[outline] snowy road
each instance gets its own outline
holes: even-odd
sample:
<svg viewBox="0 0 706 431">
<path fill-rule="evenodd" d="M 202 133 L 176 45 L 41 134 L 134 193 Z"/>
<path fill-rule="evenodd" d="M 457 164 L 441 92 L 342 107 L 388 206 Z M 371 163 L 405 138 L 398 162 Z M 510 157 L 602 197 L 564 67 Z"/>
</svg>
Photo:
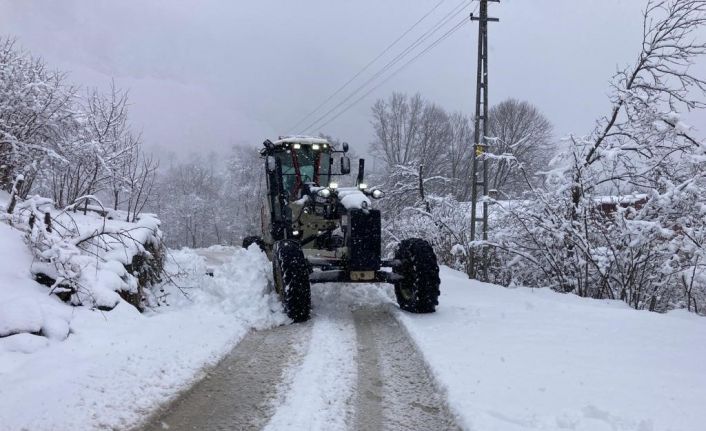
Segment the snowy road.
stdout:
<svg viewBox="0 0 706 431">
<path fill-rule="evenodd" d="M 171 304 L 142 314 L 126 305 L 104 314 L 81 307 L 70 308 L 71 334 L 65 341 L 49 340 L 29 351 L 12 344 L 13 337 L 0 338 L 0 431 L 216 429 L 319 430 L 370 429 L 462 429 L 492 431 L 649 431 L 703 431 L 705 422 L 706 376 L 702 369 L 706 356 L 706 319 L 682 310 L 661 314 L 631 310 L 621 301 L 601 301 L 556 293 L 548 289 L 504 288 L 467 279 L 466 275 L 442 266 L 440 304 L 436 313 L 419 316 L 397 309 L 390 286 L 329 284 L 313 286 L 313 319 L 305 324 L 287 325 L 279 300 L 271 292 L 271 263 L 256 249 L 213 247 L 206 250 L 171 251 L 186 297 L 175 286 L 165 285 Z M 45 290 L 14 268 L 28 267 L 33 257 L 27 252 L 20 264 L 6 265 L 2 272 L 26 293 L 51 305 Z M 21 235 L 0 235 L 13 253 L 23 247 Z M 213 276 L 204 275 L 212 264 Z"/>
<path fill-rule="evenodd" d="M 355 429 L 383 430 L 451 430 L 458 429 L 447 407 L 445 399 L 438 391 L 424 361 L 402 327 L 385 309 L 362 309 L 353 311 L 358 341 L 358 380 L 356 402 Z"/>
<path fill-rule="evenodd" d="M 174 429 L 178 430 L 259 429 L 263 427 L 272 413 L 273 389 L 276 388 L 283 376 L 284 367 L 290 362 L 300 360 L 293 344 L 306 342 L 305 338 L 310 331 L 310 324 L 297 326 L 283 326 L 269 330 L 250 332 L 233 351 L 229 354 L 197 384 L 190 390 L 185 393 L 145 429 L 152 430 Z"/>
<path fill-rule="evenodd" d="M 310 322 L 251 332 L 240 344 L 199 383 L 164 410 L 143 430 L 154 431 L 165 429 L 176 430 L 232 429 L 245 430 L 343 430 L 347 429 L 424 430 L 451 430 L 458 429 L 423 360 L 404 330 L 390 312 L 388 303 L 382 300 L 373 306 L 374 298 L 365 298 L 362 305 L 355 286 L 316 286 L 314 293 L 314 316 Z"/>
</svg>

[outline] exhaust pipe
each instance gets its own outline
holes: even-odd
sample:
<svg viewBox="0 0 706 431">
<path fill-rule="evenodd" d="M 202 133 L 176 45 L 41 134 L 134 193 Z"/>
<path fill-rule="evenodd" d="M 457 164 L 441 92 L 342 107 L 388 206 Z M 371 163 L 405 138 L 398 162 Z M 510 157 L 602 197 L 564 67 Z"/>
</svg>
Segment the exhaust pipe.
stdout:
<svg viewBox="0 0 706 431">
<path fill-rule="evenodd" d="M 356 185 L 357 186 L 364 182 L 364 170 L 365 160 L 361 158 L 359 161 L 358 174 L 357 178 Z"/>
</svg>

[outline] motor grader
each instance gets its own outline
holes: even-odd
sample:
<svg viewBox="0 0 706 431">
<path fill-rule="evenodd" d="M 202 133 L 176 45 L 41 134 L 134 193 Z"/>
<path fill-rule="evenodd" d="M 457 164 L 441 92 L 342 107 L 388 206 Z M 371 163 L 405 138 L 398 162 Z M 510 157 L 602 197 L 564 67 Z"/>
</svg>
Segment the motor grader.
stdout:
<svg viewBox="0 0 706 431">
<path fill-rule="evenodd" d="M 274 141 L 266 140 L 260 153 L 263 160 L 267 187 L 261 210 L 261 235 L 245 237 L 243 248 L 255 243 L 271 257 L 275 288 L 283 303 L 287 315 L 295 322 L 307 321 L 311 314 L 311 283 L 392 283 L 400 309 L 415 313 L 433 313 L 438 303 L 440 279 L 435 253 L 427 241 L 416 238 L 401 240 L 391 260 L 381 257 L 381 213 L 372 203 L 384 196 L 383 190 L 367 185 L 364 179 L 364 160 L 360 158 L 355 186 L 342 187 L 339 180 L 351 172 L 347 142 L 338 149 L 326 139 L 301 136 L 289 136 Z"/>
</svg>

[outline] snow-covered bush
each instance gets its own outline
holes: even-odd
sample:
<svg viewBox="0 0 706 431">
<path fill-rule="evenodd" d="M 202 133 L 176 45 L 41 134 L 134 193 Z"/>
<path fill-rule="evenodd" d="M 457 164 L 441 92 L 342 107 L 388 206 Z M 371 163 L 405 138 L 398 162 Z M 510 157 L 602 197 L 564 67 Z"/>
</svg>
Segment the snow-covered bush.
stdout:
<svg viewBox="0 0 706 431">
<path fill-rule="evenodd" d="M 502 206 L 490 234 L 489 242 L 497 259 L 495 266 L 490 262 L 490 272 L 494 281 L 529 286 L 548 286 L 556 290 L 597 298 L 622 299 L 635 308 L 659 311 L 682 307 L 702 313 L 706 308 L 706 292 L 704 254 L 706 223 L 704 209 L 706 182 L 702 177 L 681 184 L 664 193 L 654 192 L 648 194 L 604 197 L 584 197 L 576 208 L 568 192 L 538 193 L 536 200 L 519 201 L 511 205 Z M 576 220 L 572 218 L 573 211 L 577 212 Z"/>
<path fill-rule="evenodd" d="M 160 221 L 153 215 L 143 214 L 134 222 L 126 222 L 124 212 L 105 209 L 99 201 L 92 198 L 98 205 L 89 207 L 89 211 L 81 212 L 74 206 L 59 211 L 54 209 L 52 200 L 37 196 L 31 196 L 17 204 L 14 213 L 2 216 L 14 226 L 26 232 L 27 240 L 35 259 L 30 270 L 37 281 L 48 286 L 49 292 L 72 304 L 107 310 L 111 309 L 119 303 L 121 297 L 140 309 L 148 303 L 149 290 L 159 283 L 164 258 L 161 238 Z"/>
<path fill-rule="evenodd" d="M 393 217 L 386 217 L 383 233 L 383 238 L 385 245 L 385 252 L 389 255 L 393 255 L 396 247 L 403 239 L 415 237 L 425 239 L 431 243 L 440 262 L 456 269 L 466 270 L 468 252 L 471 246 L 470 235 L 470 204 L 456 201 L 452 196 L 431 196 L 426 198 L 425 202 L 419 202 L 414 205 L 405 207 Z"/>
<path fill-rule="evenodd" d="M 560 291 L 598 298 L 620 298 L 635 308 L 659 311 L 682 307 L 701 313 L 706 313 L 706 292 L 704 255 L 706 184 L 706 143 L 695 138 L 689 127 L 680 121 L 678 111 L 705 107 L 696 97 L 706 92 L 706 81 L 692 72 L 690 66 L 694 56 L 706 54 L 706 43 L 698 40 L 693 30 L 706 23 L 706 1 L 671 0 L 649 2 L 644 15 L 644 31 L 642 49 L 635 64 L 616 74 L 611 87 L 612 108 L 607 116 L 599 120 L 593 133 L 581 140 L 572 136 L 569 149 L 554 161 L 554 170 L 546 173 L 546 187 L 532 190 L 525 202 L 506 208 L 491 234 L 490 243 L 499 258 L 499 265 L 493 268 L 495 275 L 515 283 L 533 286 L 549 286 Z"/>
</svg>

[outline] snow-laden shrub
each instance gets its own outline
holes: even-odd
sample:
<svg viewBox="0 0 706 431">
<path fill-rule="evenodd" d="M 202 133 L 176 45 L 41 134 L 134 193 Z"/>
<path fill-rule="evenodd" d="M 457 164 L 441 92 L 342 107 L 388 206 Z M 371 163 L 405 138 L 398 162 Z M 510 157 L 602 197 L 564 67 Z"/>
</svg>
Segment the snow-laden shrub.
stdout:
<svg viewBox="0 0 706 431">
<path fill-rule="evenodd" d="M 532 190 L 530 203 L 507 211 L 500 229 L 494 231 L 491 243 L 504 254 L 501 265 L 496 269 L 522 284 L 550 286 L 558 290 L 598 298 L 620 298 L 635 308 L 659 311 L 682 307 L 701 313 L 706 313 L 705 253 L 706 223 L 703 206 L 706 201 L 706 142 L 698 139 L 675 111 L 706 107 L 697 97 L 706 95 L 706 81 L 690 67 L 695 56 L 706 54 L 706 41 L 700 40 L 693 30 L 706 23 L 705 2 L 675 1 L 649 2 L 645 12 L 643 41 L 638 59 L 633 65 L 618 72 L 611 83 L 611 110 L 607 116 L 598 121 L 593 132 L 584 138 L 571 138 L 568 149 L 555 160 L 553 171 L 547 172 L 545 188 Z"/>
<path fill-rule="evenodd" d="M 93 211 L 79 212 L 76 208 L 60 211 L 53 209 L 53 202 L 49 199 L 33 196 L 17 204 L 14 214 L 6 217 L 12 224 L 26 231 L 29 245 L 35 257 L 31 270 L 37 280 L 48 287 L 50 291 L 69 303 L 107 310 L 116 306 L 122 297 L 138 308 L 142 308 L 147 295 L 144 290 L 157 285 L 160 280 L 164 256 L 159 219 L 151 215 L 143 214 L 134 222 L 125 222 L 122 211 L 105 211 L 98 213 Z"/>
<path fill-rule="evenodd" d="M 548 285 L 558 290 L 596 298 L 620 298 L 635 308 L 662 311 L 682 307 L 701 313 L 706 313 L 705 253 L 706 221 L 703 208 L 706 201 L 706 142 L 697 139 L 676 111 L 705 107 L 694 95 L 706 95 L 706 81 L 694 74 L 689 66 L 694 56 L 706 53 L 706 43 L 698 41 L 692 30 L 706 22 L 706 12 L 703 2 L 670 1 L 650 3 L 645 13 L 644 40 L 638 62 L 617 73 L 612 83 L 610 114 L 599 121 L 591 134 L 583 138 L 571 138 L 568 149 L 555 160 L 552 171 L 547 172 L 545 187 L 531 191 L 530 203 L 508 210 L 503 219 L 504 228 L 493 231 L 490 245 L 501 251 L 504 264 L 496 269 L 519 283 L 530 285 Z"/>
<path fill-rule="evenodd" d="M 706 221 L 703 202 L 706 202 L 706 180 L 695 178 L 661 193 L 656 191 L 642 196 L 609 197 L 616 203 L 605 205 L 606 198 L 583 199 L 578 207 L 574 206 L 568 193 L 541 193 L 536 200 L 522 202 L 507 208 L 496 220 L 502 227 L 491 230 L 489 245 L 495 250 L 496 264 L 490 267 L 491 276 L 506 283 L 540 287 L 547 286 L 559 291 L 597 298 L 622 299 L 635 308 L 664 311 L 675 308 L 684 308 L 702 313 L 706 310 Z"/>
<path fill-rule="evenodd" d="M 450 196 L 429 196 L 426 202 L 404 207 L 393 217 L 389 217 L 390 214 L 383 214 L 385 220 L 383 232 L 384 250 L 387 255 L 393 255 L 396 247 L 403 239 L 416 237 L 424 239 L 431 243 L 440 262 L 459 270 L 465 270 L 466 257 L 470 248 L 470 207 L 467 203 L 459 202 Z"/>
</svg>

